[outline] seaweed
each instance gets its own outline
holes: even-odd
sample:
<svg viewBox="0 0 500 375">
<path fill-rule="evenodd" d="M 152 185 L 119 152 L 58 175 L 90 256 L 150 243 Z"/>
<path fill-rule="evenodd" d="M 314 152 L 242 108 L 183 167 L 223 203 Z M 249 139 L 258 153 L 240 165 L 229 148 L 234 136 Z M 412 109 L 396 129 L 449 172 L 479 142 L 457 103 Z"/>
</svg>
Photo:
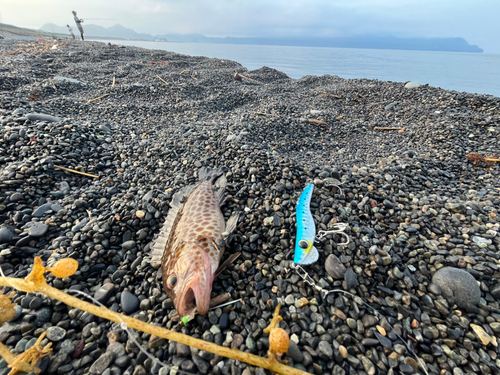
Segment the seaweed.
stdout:
<svg viewBox="0 0 500 375">
<path fill-rule="evenodd" d="M 78 262 L 71 258 L 61 259 L 51 267 L 44 267 L 40 257 L 36 257 L 30 274 L 24 279 L 0 276 L 0 286 L 11 287 L 19 291 L 30 293 L 39 292 L 73 307 L 137 330 L 181 343 L 206 351 L 267 369 L 277 374 L 306 375 L 306 372 L 287 366 L 280 360 L 282 355 L 288 348 L 289 341 L 288 336 L 284 330 L 275 326 L 282 319 L 279 315 L 279 305 L 274 314 L 273 319 L 268 329 L 270 333 L 270 341 L 269 358 L 263 358 L 259 356 L 221 346 L 160 327 L 111 311 L 103 306 L 99 306 L 86 302 L 48 285 L 43 274 L 48 271 L 59 278 L 72 276 L 78 270 Z M 0 354 L 6 361 L 12 369 L 10 375 L 20 371 L 40 373 L 40 370 L 34 366 L 38 360 L 49 355 L 52 350 L 51 343 L 42 348 L 39 343 L 44 339 L 45 333 L 39 337 L 36 345 L 25 352 L 16 357 L 9 351 L 7 347 L 0 343 Z M 0 324 L 12 318 L 15 314 L 14 304 L 9 300 L 13 297 L 12 293 L 8 296 L 0 295 Z"/>
</svg>

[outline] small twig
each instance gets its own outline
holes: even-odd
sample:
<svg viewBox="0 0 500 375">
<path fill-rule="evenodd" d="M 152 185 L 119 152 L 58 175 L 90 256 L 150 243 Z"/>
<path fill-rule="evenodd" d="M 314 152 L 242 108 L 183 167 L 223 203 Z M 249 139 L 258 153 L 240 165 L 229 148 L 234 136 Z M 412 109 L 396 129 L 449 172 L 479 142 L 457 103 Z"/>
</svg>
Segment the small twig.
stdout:
<svg viewBox="0 0 500 375">
<path fill-rule="evenodd" d="M 269 116 L 277 117 L 279 116 L 275 114 L 271 114 L 262 112 L 254 112 L 255 114 Z"/>
<path fill-rule="evenodd" d="M 482 156 L 477 153 L 470 152 L 466 157 L 472 160 L 474 165 L 478 165 L 480 162 L 484 162 L 488 164 L 495 162 L 500 162 L 499 156 L 496 154 L 490 155 L 489 157 L 487 156 Z"/>
<path fill-rule="evenodd" d="M 116 86 L 115 85 L 115 77 L 114 75 L 112 83 L 112 87 Z"/>
<path fill-rule="evenodd" d="M 238 81 L 242 81 L 242 78 L 244 78 L 251 81 L 258 83 L 261 83 L 258 81 L 253 79 L 242 75 L 238 73 L 235 73 L 234 78 L 234 79 Z"/>
<path fill-rule="evenodd" d="M 336 116 L 335 120 L 339 120 L 343 118 L 345 116 L 341 115 L 337 117 Z"/>
<path fill-rule="evenodd" d="M 166 81 L 158 75 L 156 75 L 157 78 L 167 85 L 168 85 L 168 82 Z"/>
<path fill-rule="evenodd" d="M 393 127 L 375 127 L 372 129 L 377 130 L 401 130 L 405 128 Z"/>
<path fill-rule="evenodd" d="M 325 92 L 325 93 L 320 94 L 320 98 L 321 96 L 322 98 L 328 96 L 330 96 L 337 99 L 341 99 L 341 97 L 337 95 L 331 94 L 329 94 Z"/>
<path fill-rule="evenodd" d="M 74 173 L 84 175 L 89 177 L 98 178 L 100 177 L 95 175 L 94 175 L 78 171 L 63 167 L 62 166 L 54 165 L 54 167 L 68 171 Z"/>
<path fill-rule="evenodd" d="M 311 123 L 314 123 L 322 125 L 327 125 L 327 123 L 323 121 L 315 119 L 311 119 L 307 120 Z"/>
<path fill-rule="evenodd" d="M 106 97 L 110 95 L 109 93 L 107 94 L 106 94 L 102 96 L 89 100 L 88 100 L 86 104 L 88 104 L 92 102 L 97 101 Z"/>
<path fill-rule="evenodd" d="M 50 78 L 50 82 L 55 91 L 58 92 L 57 87 L 55 85 L 53 80 L 51 79 Z"/>
<path fill-rule="evenodd" d="M 197 78 L 193 75 L 190 76 L 195 80 L 197 80 Z"/>
<path fill-rule="evenodd" d="M 360 97 L 364 99 L 366 97 L 358 93 L 356 93 L 356 96 Z"/>
<path fill-rule="evenodd" d="M 178 74 L 181 75 L 184 73 L 189 72 L 189 69 L 186 69 L 182 71 Z"/>
</svg>

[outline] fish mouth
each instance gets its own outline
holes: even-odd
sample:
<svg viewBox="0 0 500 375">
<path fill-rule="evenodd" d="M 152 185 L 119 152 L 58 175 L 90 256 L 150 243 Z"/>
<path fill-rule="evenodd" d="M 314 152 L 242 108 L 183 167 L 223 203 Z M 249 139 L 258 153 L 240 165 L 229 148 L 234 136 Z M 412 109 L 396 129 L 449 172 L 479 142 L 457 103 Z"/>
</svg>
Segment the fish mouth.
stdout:
<svg viewBox="0 0 500 375">
<path fill-rule="evenodd" d="M 188 288 L 185 292 L 181 300 L 180 299 L 181 304 L 180 309 L 181 315 L 189 315 L 196 307 L 196 300 L 194 291 L 192 288 Z"/>
<path fill-rule="evenodd" d="M 178 313 L 182 316 L 188 315 L 193 312 L 194 309 L 197 309 L 198 313 L 202 315 L 206 314 L 208 312 L 210 300 L 210 290 L 203 291 L 200 287 L 200 285 L 193 285 L 194 283 L 193 281 L 186 286 L 184 290 L 179 296 L 177 307 Z"/>
</svg>

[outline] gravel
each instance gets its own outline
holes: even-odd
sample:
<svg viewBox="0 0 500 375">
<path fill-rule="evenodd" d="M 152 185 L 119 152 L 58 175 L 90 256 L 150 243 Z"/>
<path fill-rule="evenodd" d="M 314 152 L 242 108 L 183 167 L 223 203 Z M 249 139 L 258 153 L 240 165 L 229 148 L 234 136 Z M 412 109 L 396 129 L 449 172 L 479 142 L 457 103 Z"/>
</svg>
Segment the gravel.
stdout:
<svg viewBox="0 0 500 375">
<path fill-rule="evenodd" d="M 315 374 L 409 374 L 419 370 L 416 355 L 423 361 L 429 374 L 499 373 L 500 361 L 497 343 L 500 331 L 499 166 L 474 163 L 464 156 L 474 151 L 484 156 L 499 153 L 500 98 L 445 90 L 428 86 L 363 79 L 346 80 L 336 76 L 308 76 L 295 80 L 267 66 L 251 72 L 236 62 L 92 42 L 30 42 L 7 39 L 0 41 L 0 266 L 6 276 L 26 277 L 36 255 L 49 265 L 67 256 L 78 260 L 80 268 L 73 277 L 58 279 L 47 273 L 47 282 L 56 288 L 82 291 L 112 310 L 124 312 L 139 319 L 221 345 L 266 356 L 269 336 L 262 331 L 269 323 L 279 297 L 284 301 L 279 326 L 288 332 L 293 343 L 286 358 L 289 364 Z M 192 373 L 233 374 L 265 374 L 264 370 L 149 335 L 124 331 L 122 327 L 39 295 L 17 292 L 13 300 L 20 305 L 16 318 L 0 327 L 0 341 L 18 351 L 48 330 L 44 343 L 53 342 L 54 355 L 43 363 L 47 373 L 89 374 L 169 374 L 171 365 Z M 184 186 L 195 182 L 198 168 L 228 166 L 230 199 L 222 210 L 227 219 L 235 210 L 244 214 L 228 253 L 239 251 L 243 254 L 213 281 L 213 296 L 228 292 L 237 303 L 210 311 L 181 326 L 171 300 L 165 295 L 158 272 L 148 264 L 150 244 L 165 220 L 173 194 Z M 344 237 L 331 233 L 316 244 L 321 258 L 305 269 L 319 287 L 349 291 L 356 296 L 322 292 L 304 282 L 291 267 L 295 240 L 295 203 L 308 182 L 316 184 L 310 207 L 319 231 L 332 229 L 336 223 L 346 223 L 350 243 L 343 247 Z M 436 276 L 448 269 L 461 274 L 446 281 L 450 294 Z M 254 80 L 234 81 L 235 71 Z M 137 345 L 165 364 L 154 363 Z M 70 173 L 59 166 L 100 177 Z"/>
</svg>

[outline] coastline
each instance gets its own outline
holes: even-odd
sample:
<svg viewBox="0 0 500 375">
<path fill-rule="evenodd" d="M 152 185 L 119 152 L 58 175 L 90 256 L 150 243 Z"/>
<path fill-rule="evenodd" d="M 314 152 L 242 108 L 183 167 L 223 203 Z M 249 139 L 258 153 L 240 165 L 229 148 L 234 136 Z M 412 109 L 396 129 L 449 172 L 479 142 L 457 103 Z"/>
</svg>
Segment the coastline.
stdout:
<svg viewBox="0 0 500 375">
<path fill-rule="evenodd" d="M 486 156 L 500 153 L 500 98 L 439 89 L 425 85 L 410 90 L 402 83 L 363 79 L 348 80 L 333 76 L 290 78 L 283 73 L 266 67 L 250 71 L 234 61 L 185 56 L 173 52 L 68 40 L 53 42 L 0 41 L 0 169 L 2 235 L 0 249 L 11 253 L 0 256 L 0 264 L 6 276 L 24 276 L 36 255 L 46 260 L 56 248 L 56 257 L 74 257 L 81 264 L 76 276 L 66 279 L 48 278 L 52 286 L 83 290 L 109 307 L 197 337 L 264 356 L 269 342 L 261 327 L 268 322 L 277 298 L 285 300 L 280 326 L 288 331 L 294 342 L 288 356 L 291 365 L 313 373 L 410 373 L 415 363 L 396 333 L 414 344 L 429 373 L 494 371 L 500 364 L 495 345 L 486 345 L 474 333 L 471 324 L 480 325 L 489 336 L 500 336 L 499 245 L 500 174 L 497 163 L 473 165 L 465 156 L 473 152 Z M 233 200 L 223 210 L 226 217 L 236 210 L 245 213 L 229 252 L 242 251 L 242 256 L 214 282 L 213 295 L 229 291 L 233 300 L 243 298 L 244 302 L 213 311 L 183 327 L 170 319 L 175 313 L 155 270 L 147 262 L 150 244 L 165 220 L 173 193 L 194 181 L 197 168 L 229 166 Z M 107 367 L 110 373 L 162 373 L 160 366 L 141 355 L 121 328 L 43 298 L 18 293 L 14 299 L 23 307 L 17 319 L 1 327 L 2 341 L 12 348 L 23 337 L 31 339 L 55 324 L 64 330 L 46 370 L 52 374 L 64 366 L 76 375 L 87 373 L 110 346 L 105 332 L 118 332 L 119 346 Z M 319 243 L 320 261 L 307 269 L 316 282 L 328 289 L 349 289 L 384 313 L 380 317 L 350 297 L 331 294 L 325 299 L 290 270 L 295 240 L 295 204 L 304 186 L 312 180 L 316 186 L 312 208 L 318 230 L 331 228 L 336 222 L 349 223 L 350 246 L 336 246 L 342 238 L 330 236 Z M 263 370 L 142 335 L 140 343 L 160 360 L 192 373 L 264 374 Z M 449 266 L 467 271 L 480 286 L 480 303 L 457 307 L 435 288 L 432 277 L 438 269 Z M 338 257 L 337 270 L 353 269 L 354 280 L 332 276 L 325 271 L 328 256 Z M 29 121 L 26 115 L 34 112 L 60 117 L 61 122 Z M 100 176 L 97 180 L 58 170 L 54 164 Z M 84 351 L 74 358 L 71 350 L 81 340 L 87 341 Z M 377 324 L 387 330 L 386 341 L 375 334 Z M 348 349 L 346 360 L 339 352 L 340 345 Z M 333 178 L 342 190 L 326 185 Z M 235 82 L 234 72 L 249 78 Z M 300 298 L 307 298 L 308 304 L 298 308 Z"/>
</svg>

